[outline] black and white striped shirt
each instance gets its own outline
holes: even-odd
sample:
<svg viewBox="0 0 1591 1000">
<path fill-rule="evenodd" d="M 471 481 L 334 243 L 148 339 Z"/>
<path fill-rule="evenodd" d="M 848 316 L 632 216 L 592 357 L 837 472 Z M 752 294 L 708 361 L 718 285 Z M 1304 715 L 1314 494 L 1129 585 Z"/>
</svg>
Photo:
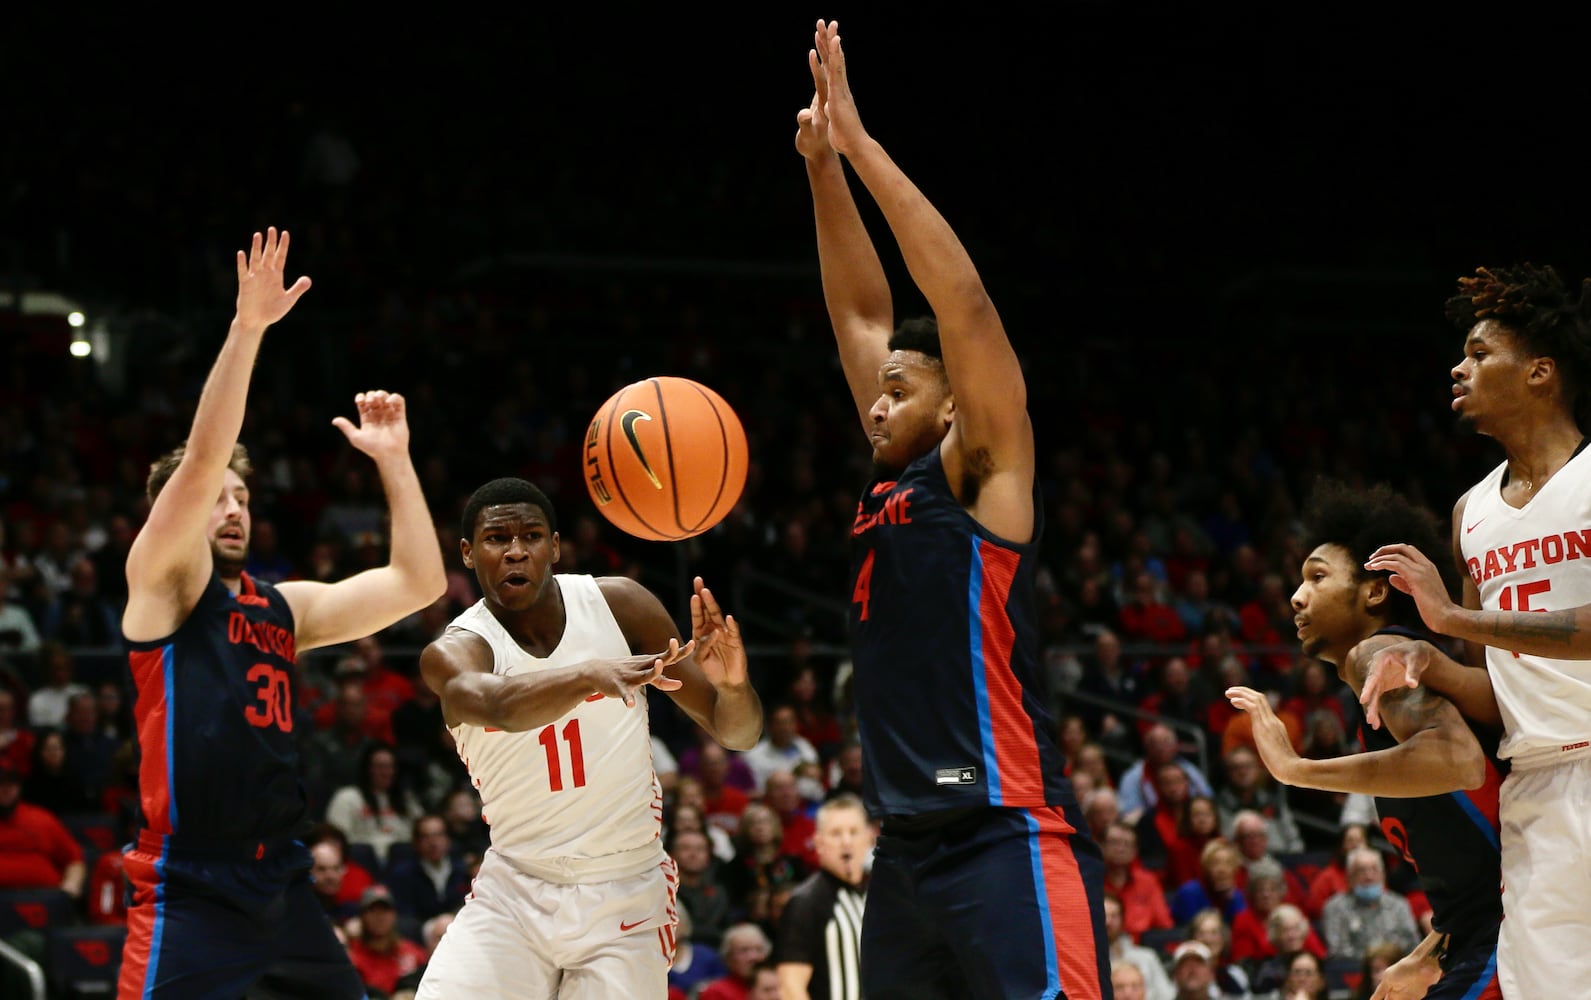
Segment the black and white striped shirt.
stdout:
<svg viewBox="0 0 1591 1000">
<path fill-rule="evenodd" d="M 862 1000 L 859 970 L 861 924 L 865 902 L 865 888 L 853 887 L 826 871 L 821 870 L 809 877 L 793 891 L 780 918 L 775 958 L 778 963 L 810 964 L 814 972 L 807 990 L 812 1000 Z"/>
</svg>

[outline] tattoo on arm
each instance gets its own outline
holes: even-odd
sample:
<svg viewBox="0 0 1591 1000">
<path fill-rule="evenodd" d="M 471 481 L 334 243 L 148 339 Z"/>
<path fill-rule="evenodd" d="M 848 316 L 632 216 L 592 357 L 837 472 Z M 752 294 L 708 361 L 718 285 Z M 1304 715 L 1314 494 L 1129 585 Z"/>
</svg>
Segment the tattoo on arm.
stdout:
<svg viewBox="0 0 1591 1000">
<path fill-rule="evenodd" d="M 1580 631 L 1573 610 L 1545 612 L 1492 612 L 1489 616 L 1490 634 L 1504 639 L 1513 638 L 1537 639 L 1567 646 L 1572 643 Z"/>
<path fill-rule="evenodd" d="M 1424 686 L 1416 688 L 1399 687 L 1388 691 L 1380 698 L 1380 710 L 1384 724 L 1401 742 L 1408 735 L 1437 726 L 1449 704 L 1446 699 L 1429 691 Z"/>
</svg>

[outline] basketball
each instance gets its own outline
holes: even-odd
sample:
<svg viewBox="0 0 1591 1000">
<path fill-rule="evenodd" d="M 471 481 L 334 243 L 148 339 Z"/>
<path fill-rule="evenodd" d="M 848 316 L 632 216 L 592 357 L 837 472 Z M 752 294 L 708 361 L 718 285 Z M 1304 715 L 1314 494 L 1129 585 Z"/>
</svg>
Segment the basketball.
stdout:
<svg viewBox="0 0 1591 1000">
<path fill-rule="evenodd" d="M 619 390 L 601 406 L 589 424 L 584 451 L 584 476 L 591 498 L 608 521 L 630 535 L 646 540 L 675 541 L 701 534 L 720 522 L 740 498 L 747 474 L 748 452 L 743 426 L 730 406 L 714 391 L 685 377 L 661 376 L 638 381 Z"/>
</svg>

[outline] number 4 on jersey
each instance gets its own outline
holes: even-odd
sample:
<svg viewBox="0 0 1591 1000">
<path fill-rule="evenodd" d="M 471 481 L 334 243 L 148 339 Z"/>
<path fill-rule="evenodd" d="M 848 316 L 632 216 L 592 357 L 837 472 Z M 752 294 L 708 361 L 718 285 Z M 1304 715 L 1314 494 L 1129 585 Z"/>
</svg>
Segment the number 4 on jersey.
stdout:
<svg viewBox="0 0 1591 1000">
<path fill-rule="evenodd" d="M 858 572 L 853 591 L 853 604 L 860 603 L 861 607 L 859 617 L 860 622 L 868 620 L 869 612 L 871 577 L 873 570 L 875 552 L 870 549 L 867 553 Z"/>
</svg>

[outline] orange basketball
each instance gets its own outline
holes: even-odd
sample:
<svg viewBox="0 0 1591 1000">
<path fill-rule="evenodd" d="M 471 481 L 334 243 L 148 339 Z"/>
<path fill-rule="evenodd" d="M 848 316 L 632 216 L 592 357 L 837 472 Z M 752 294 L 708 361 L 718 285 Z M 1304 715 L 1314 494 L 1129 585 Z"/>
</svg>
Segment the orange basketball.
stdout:
<svg viewBox="0 0 1591 1000">
<path fill-rule="evenodd" d="M 741 495 L 747 474 L 748 454 L 745 434 L 737 415 L 715 391 L 686 378 L 659 375 L 623 387 L 601 406 L 589 425 L 584 448 L 584 476 L 589 493 L 603 515 L 618 528 L 641 539 L 667 541 L 686 539 L 709 530 L 726 516 Z"/>
</svg>

